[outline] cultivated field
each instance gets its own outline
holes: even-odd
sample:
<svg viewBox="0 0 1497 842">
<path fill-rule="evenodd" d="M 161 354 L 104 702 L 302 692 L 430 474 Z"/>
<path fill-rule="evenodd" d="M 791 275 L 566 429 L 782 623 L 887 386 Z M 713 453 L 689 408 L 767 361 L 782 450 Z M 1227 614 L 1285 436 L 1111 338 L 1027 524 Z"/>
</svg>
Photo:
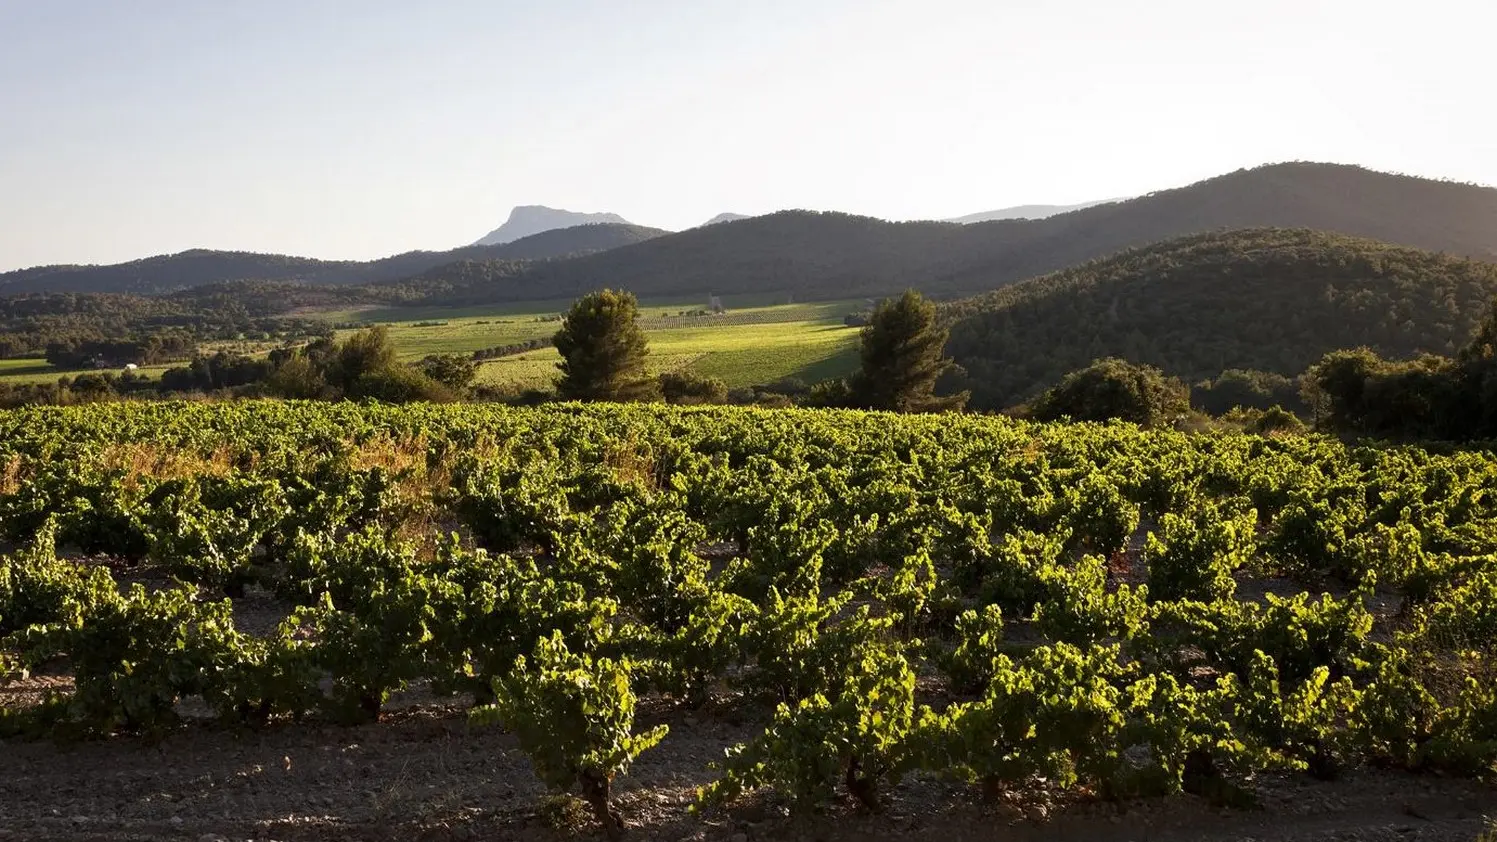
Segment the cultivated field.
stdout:
<svg viewBox="0 0 1497 842">
<path fill-rule="evenodd" d="M 765 384 L 793 376 L 809 383 L 850 373 L 857 365 L 858 330 L 844 327 L 842 317 L 861 306 L 858 302 L 830 302 L 822 303 L 738 308 L 721 315 L 693 317 L 679 315 L 690 310 L 682 304 L 643 304 L 640 318 L 650 343 L 652 372 L 683 370 L 723 379 L 731 387 Z M 372 322 L 387 325 L 403 359 L 415 360 L 430 354 L 467 354 L 482 349 L 550 337 L 560 326 L 554 310 L 517 313 L 511 309 L 494 312 L 456 311 L 388 312 L 406 319 Z M 557 376 L 558 354 L 551 348 L 485 361 L 480 368 L 477 382 L 523 388 L 543 388 Z"/>
<path fill-rule="evenodd" d="M 844 327 L 843 316 L 865 305 L 855 301 L 789 305 L 743 306 L 718 316 L 684 317 L 680 314 L 700 305 L 649 303 L 641 306 L 642 324 L 651 343 L 651 372 L 684 370 L 723 379 L 730 388 L 766 384 L 792 376 L 809 383 L 850 373 L 857 365 L 858 330 Z M 322 313 L 332 323 L 355 321 L 365 325 L 386 325 L 402 359 L 412 362 L 430 354 L 461 354 L 553 336 L 561 324 L 556 318 L 568 302 L 533 302 L 528 304 L 483 308 L 413 308 Z M 518 388 L 546 388 L 557 375 L 555 350 L 547 349 L 483 361 L 476 382 Z M 0 359 L 0 383 L 55 383 L 59 377 L 94 371 L 57 369 L 41 359 Z M 275 346 L 266 342 L 207 342 L 202 350 L 263 355 Z M 144 376 L 156 378 L 171 365 L 141 367 Z M 338 331 L 340 338 L 354 332 L 351 328 Z"/>
<path fill-rule="evenodd" d="M 0 413 L 0 654 L 0 746 L 7 761 L 0 836 L 18 839 L 563 839 L 583 834 L 617 810 L 639 838 L 685 840 L 807 839 L 1474 840 L 1497 806 L 1497 590 L 1497 457 L 1490 453 L 1347 447 L 1328 438 L 1144 432 L 1129 425 L 1034 425 L 1001 418 L 656 406 L 374 406 L 252 402 L 36 408 Z M 548 784 L 591 801 L 548 800 Z"/>
</svg>

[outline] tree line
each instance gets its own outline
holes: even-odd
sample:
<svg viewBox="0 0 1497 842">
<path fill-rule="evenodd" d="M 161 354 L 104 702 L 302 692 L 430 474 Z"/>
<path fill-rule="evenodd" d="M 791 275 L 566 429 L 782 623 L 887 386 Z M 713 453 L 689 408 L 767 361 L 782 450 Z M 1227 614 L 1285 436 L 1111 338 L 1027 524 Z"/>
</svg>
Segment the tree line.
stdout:
<svg viewBox="0 0 1497 842">
<path fill-rule="evenodd" d="M 943 353 L 946 336 L 934 305 L 914 291 L 879 303 L 862 332 L 862 367 L 853 377 L 812 386 L 794 380 L 731 392 L 722 380 L 677 370 L 651 376 L 647 368 L 648 341 L 641 325 L 637 299 L 631 293 L 604 289 L 579 298 L 562 318 L 560 329 L 552 337 L 463 355 L 431 355 L 415 363 L 402 363 L 385 327 L 363 330 L 337 341 L 329 331 L 306 344 L 279 348 L 262 357 L 231 353 L 198 354 L 186 365 L 166 370 L 157 382 L 131 372 L 86 373 L 50 384 L 0 387 L 0 405 L 79 402 L 198 393 L 226 397 L 274 397 L 323 400 L 446 401 L 465 399 L 502 399 L 530 403 L 553 399 L 591 401 L 665 401 L 678 404 L 749 403 L 771 406 L 797 404 L 920 412 L 960 409 L 967 393 L 937 394 L 941 379 L 955 366 Z M 478 362 L 492 356 L 554 344 L 562 358 L 554 392 L 536 390 L 513 395 L 475 384 Z M 119 348 L 81 344 L 76 352 L 94 360 L 94 353 L 138 350 L 134 344 L 120 343 Z"/>
<path fill-rule="evenodd" d="M 679 370 L 652 375 L 648 366 L 649 344 L 633 293 L 604 289 L 575 300 L 554 336 L 521 344 L 524 349 L 554 344 L 562 358 L 554 390 L 513 394 L 475 385 L 478 363 L 500 349 L 487 349 L 468 355 L 431 355 L 412 363 L 401 362 L 386 327 L 374 327 L 338 340 L 328 330 L 309 343 L 279 348 L 260 358 L 226 351 L 197 355 L 153 381 L 138 373 L 95 372 L 40 385 L 0 386 L 0 405 L 77 402 L 199 393 L 228 397 L 441 402 L 471 399 L 534 403 L 549 400 L 784 405 L 914 412 L 956 411 L 967 405 L 971 377 L 945 353 L 949 331 L 936 305 L 914 291 L 878 302 L 861 329 L 860 366 L 851 377 L 812 384 L 789 381 L 730 392 L 722 380 Z M 1120 357 L 1103 357 L 1063 375 L 1049 388 L 1004 412 L 1038 420 L 1126 420 L 1145 426 L 1198 426 L 1215 420 L 1260 433 L 1304 430 L 1306 421 L 1323 430 L 1345 434 L 1399 438 L 1484 439 L 1497 437 L 1497 309 L 1490 306 L 1473 337 L 1452 356 L 1425 355 L 1405 360 L 1390 360 L 1365 347 L 1329 352 L 1297 378 L 1260 370 L 1232 369 L 1190 385 L 1154 366 Z M 156 360 L 195 346 L 182 334 L 178 344 L 159 340 L 83 343 L 57 352 L 58 363 L 128 354 Z"/>
<path fill-rule="evenodd" d="M 286 315 L 289 308 L 345 306 L 360 302 L 343 289 L 313 289 L 292 284 L 244 283 L 199 288 L 170 296 L 56 293 L 0 297 L 0 358 L 40 358 L 78 352 L 83 346 L 124 342 L 139 343 L 144 351 L 151 343 L 170 344 L 184 341 L 261 340 L 295 340 L 318 335 L 326 323 L 313 317 Z M 122 363 L 151 364 L 161 360 L 147 360 L 118 347 L 111 352 Z"/>
</svg>

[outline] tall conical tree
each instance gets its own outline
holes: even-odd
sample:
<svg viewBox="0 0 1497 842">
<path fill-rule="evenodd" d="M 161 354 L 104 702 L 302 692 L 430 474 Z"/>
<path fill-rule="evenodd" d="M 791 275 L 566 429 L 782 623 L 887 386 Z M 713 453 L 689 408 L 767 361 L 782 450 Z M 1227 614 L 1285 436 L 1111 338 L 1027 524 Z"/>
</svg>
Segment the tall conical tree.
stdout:
<svg viewBox="0 0 1497 842">
<path fill-rule="evenodd" d="M 558 366 L 564 376 L 557 385 L 560 397 L 577 400 L 624 401 L 650 400 L 658 395 L 658 382 L 646 374 L 647 340 L 637 322 L 638 312 L 637 300 L 631 292 L 604 290 L 587 294 L 573 303 L 553 341 L 564 360 Z"/>
<path fill-rule="evenodd" d="M 895 300 L 885 299 L 878 304 L 869 322 L 862 330 L 862 369 L 853 377 L 852 390 L 855 401 L 864 407 L 901 412 L 929 412 L 961 409 L 969 397 L 968 391 L 946 396 L 935 396 L 936 381 L 955 365 L 943 352 L 949 331 L 938 324 L 936 306 L 911 289 Z"/>
</svg>

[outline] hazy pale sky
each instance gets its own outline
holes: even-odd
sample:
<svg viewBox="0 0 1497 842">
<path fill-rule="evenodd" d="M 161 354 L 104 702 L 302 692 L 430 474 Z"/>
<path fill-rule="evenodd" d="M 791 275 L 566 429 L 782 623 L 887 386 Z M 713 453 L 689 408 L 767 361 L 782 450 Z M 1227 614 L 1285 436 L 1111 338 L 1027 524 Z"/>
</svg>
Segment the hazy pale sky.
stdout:
<svg viewBox="0 0 1497 842">
<path fill-rule="evenodd" d="M 517 203 L 618 213 L 640 224 L 686 228 L 725 210 L 756 214 L 784 208 L 834 209 L 889 218 L 938 218 L 1025 203 L 1063 203 L 1141 193 L 1271 161 L 1324 160 L 1497 185 L 1497 128 L 1491 59 L 1497 12 L 1490 0 L 1133 0 L 250 0 L 0 0 L 0 270 L 45 263 L 112 262 L 201 246 L 356 259 L 466 244 L 498 226 Z"/>
</svg>

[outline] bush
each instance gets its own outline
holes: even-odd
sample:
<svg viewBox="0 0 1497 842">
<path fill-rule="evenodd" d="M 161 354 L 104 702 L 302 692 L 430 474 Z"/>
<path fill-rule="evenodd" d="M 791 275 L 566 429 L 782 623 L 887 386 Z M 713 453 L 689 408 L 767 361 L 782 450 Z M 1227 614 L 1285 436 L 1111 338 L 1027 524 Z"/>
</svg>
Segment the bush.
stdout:
<svg viewBox="0 0 1497 842">
<path fill-rule="evenodd" d="M 156 732 L 177 722 L 176 704 L 183 698 L 204 693 L 215 675 L 236 662 L 247 639 L 233 629 L 230 602 L 198 603 L 191 588 L 170 589 L 148 594 L 138 583 L 127 594 L 96 592 L 66 612 L 71 615 L 53 624 L 32 626 L 9 639 L 27 666 L 67 656 L 74 674 L 75 692 L 66 702 L 67 715 L 77 724 L 104 734 L 116 728 Z"/>
<path fill-rule="evenodd" d="M 473 358 L 460 355 L 428 355 L 418 365 L 418 370 L 430 379 L 451 389 L 460 392 L 470 387 L 477 373 L 477 361 Z"/>
<path fill-rule="evenodd" d="M 1004 652 L 1004 625 L 1001 607 L 992 603 L 981 610 L 967 610 L 957 617 L 955 623 L 957 646 L 945 659 L 944 666 L 954 688 L 964 691 L 977 691 L 986 688 L 992 680 L 996 661 Z"/>
<path fill-rule="evenodd" d="M 762 392 L 768 392 L 793 397 L 800 397 L 809 393 L 811 388 L 805 381 L 795 377 L 786 377 L 763 386 L 755 387 Z"/>
<path fill-rule="evenodd" d="M 1276 404 L 1268 409 L 1235 408 L 1227 412 L 1220 417 L 1221 422 L 1234 428 L 1250 433 L 1262 435 L 1279 434 L 1297 434 L 1305 432 L 1308 427 L 1300 417 Z"/>
<path fill-rule="evenodd" d="M 759 392 L 755 401 L 755 405 L 768 408 L 791 408 L 795 406 L 794 400 L 790 397 L 783 394 L 772 392 Z"/>
<path fill-rule="evenodd" d="M 1304 422 L 1296 415 L 1280 406 L 1276 405 L 1262 412 L 1250 428 L 1252 432 L 1263 434 L 1278 432 L 1283 433 L 1300 433 L 1306 429 Z"/>
<path fill-rule="evenodd" d="M 1476 431 L 1469 428 L 1475 417 L 1468 382 L 1456 360 L 1429 355 L 1410 361 L 1386 361 L 1367 348 L 1331 352 L 1304 374 L 1306 395 L 1315 407 L 1318 424 L 1328 429 L 1359 434 L 1408 437 L 1468 437 Z"/>
<path fill-rule="evenodd" d="M 717 404 L 727 402 L 728 392 L 725 382 L 718 378 L 705 377 L 682 371 L 660 374 L 660 386 L 662 395 L 667 403 L 683 405 Z"/>
<path fill-rule="evenodd" d="M 991 680 L 981 701 L 953 705 L 943 717 L 927 719 L 928 739 L 923 740 L 927 765 L 982 783 L 991 792 L 1038 777 L 1065 787 L 1106 778 L 1103 761 L 1115 755 L 1126 723 L 1117 681 L 1125 672 L 1115 647 L 1077 647 L 1062 643 L 1038 648 L 1019 663 L 999 654 L 990 662 Z"/>
<path fill-rule="evenodd" d="M 1067 417 L 1079 421 L 1101 421 L 1120 419 L 1146 426 L 1168 425 L 1189 412 L 1188 388 L 1177 379 L 1166 377 L 1160 370 L 1150 366 L 1133 364 L 1121 359 L 1109 358 L 1097 361 L 1086 368 L 1069 374 L 1057 385 L 1042 395 L 1031 408 L 1031 415 L 1038 420 L 1051 421 Z"/>
<path fill-rule="evenodd" d="M 1191 390 L 1191 405 L 1214 416 L 1220 416 L 1238 408 L 1264 410 L 1275 407 L 1305 408 L 1296 381 L 1281 374 L 1250 370 L 1233 369 L 1223 372 L 1214 380 L 1206 380 L 1199 383 Z"/>
<path fill-rule="evenodd" d="M 811 387 L 804 400 L 805 405 L 813 407 L 830 408 L 844 408 L 853 406 L 855 401 L 851 386 L 847 379 L 839 378 L 818 383 Z"/>
<path fill-rule="evenodd" d="M 418 401 L 441 403 L 454 401 L 457 397 L 449 386 L 432 379 L 418 370 L 403 366 L 395 366 L 361 375 L 352 385 L 348 393 L 348 397 L 372 399 L 388 403 L 406 403 Z"/>
<path fill-rule="evenodd" d="M 266 390 L 270 394 L 291 399 L 320 399 L 332 396 L 332 390 L 318 366 L 304 353 L 294 352 L 282 360 L 266 382 Z"/>
</svg>

